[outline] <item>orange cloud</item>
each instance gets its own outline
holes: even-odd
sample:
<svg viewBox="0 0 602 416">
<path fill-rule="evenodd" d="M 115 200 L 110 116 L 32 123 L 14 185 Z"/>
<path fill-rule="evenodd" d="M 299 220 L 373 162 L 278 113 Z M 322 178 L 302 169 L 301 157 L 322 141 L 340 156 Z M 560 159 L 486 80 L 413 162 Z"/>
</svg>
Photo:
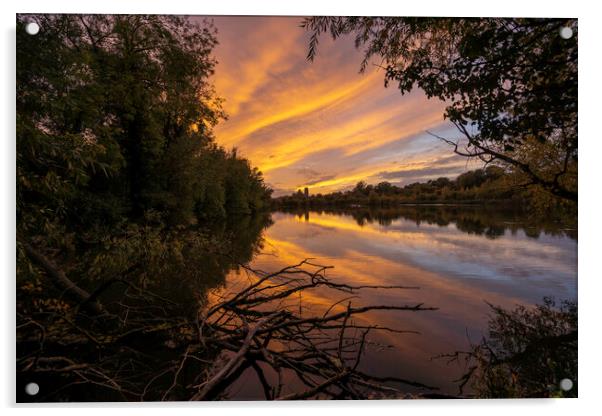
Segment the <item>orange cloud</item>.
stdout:
<svg viewBox="0 0 602 416">
<path fill-rule="evenodd" d="M 219 143 L 227 147 L 235 147 L 265 174 L 267 183 L 277 183 L 279 188 L 292 191 L 305 181 L 294 173 L 307 167 L 322 172 L 331 178 L 312 186 L 330 190 L 339 189 L 370 175 L 390 168 L 392 149 L 385 149 L 386 145 L 424 132 L 442 123 L 443 104 L 438 101 L 428 100 L 421 92 L 403 96 L 394 88 L 384 89 L 383 84 L 384 71 L 374 70 L 358 75 L 361 53 L 356 51 L 351 40 L 326 41 L 321 44 L 318 58 L 312 64 L 306 60 L 307 36 L 299 26 L 300 18 L 294 17 L 215 17 L 220 44 L 215 52 L 219 63 L 215 76 L 216 89 L 225 99 L 229 119 L 217 127 L 216 136 Z M 360 163 L 348 164 L 348 158 L 382 148 L 382 157 L 370 161 L 371 167 Z M 331 156 L 326 167 L 316 159 L 325 152 L 330 152 Z"/>
</svg>

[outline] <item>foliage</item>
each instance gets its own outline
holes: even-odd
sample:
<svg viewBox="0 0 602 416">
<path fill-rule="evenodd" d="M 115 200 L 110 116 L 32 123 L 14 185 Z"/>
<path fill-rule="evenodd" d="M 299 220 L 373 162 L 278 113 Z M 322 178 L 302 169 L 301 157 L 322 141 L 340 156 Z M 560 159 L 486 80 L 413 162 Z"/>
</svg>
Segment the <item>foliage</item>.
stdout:
<svg viewBox="0 0 602 416">
<path fill-rule="evenodd" d="M 398 207 L 402 204 L 455 203 L 473 203 L 501 205 L 534 213 L 576 218 L 576 207 L 574 203 L 551 196 L 540 188 L 526 185 L 523 173 L 489 165 L 484 168 L 465 172 L 453 179 L 443 177 L 422 183 L 416 182 L 401 187 L 384 181 L 374 185 L 360 181 L 349 191 L 339 191 L 328 194 L 310 194 L 308 199 L 299 192 L 273 199 L 272 204 L 277 208 L 309 207 L 307 208 L 334 207 Z"/>
<path fill-rule="evenodd" d="M 483 398 L 567 397 L 577 397 L 577 303 L 565 301 L 558 308 L 552 299 L 546 298 L 542 304 L 532 308 L 520 306 L 511 311 L 491 305 L 493 315 L 490 320 L 488 337 L 472 347 L 469 352 L 451 354 L 453 360 L 464 358 L 469 368 L 468 372 L 461 379 L 460 390 L 469 383 L 476 397 Z M 573 389 L 564 392 L 559 386 L 562 379 L 570 379 L 573 383 Z"/>
<path fill-rule="evenodd" d="M 103 265 L 112 264 L 112 273 L 117 274 L 136 263 L 136 253 L 164 252 L 180 245 L 166 237 L 174 226 L 198 223 L 236 213 L 255 214 L 264 208 L 271 192 L 264 184 L 262 175 L 245 160 L 215 145 L 211 128 L 224 116 L 217 96 L 208 80 L 215 64 L 210 52 L 217 43 L 211 23 L 195 24 L 184 18 L 134 15 L 112 16 L 45 15 L 18 17 L 17 55 L 17 235 L 37 246 L 68 272 L 95 275 L 94 268 L 101 260 L 89 258 L 91 253 L 98 253 L 107 247 L 115 253 L 102 258 Z M 35 37 L 26 34 L 23 23 L 33 19 L 39 23 L 41 30 Z M 237 206 L 227 203 L 237 197 Z M 20 257 L 25 267 L 28 258 Z"/>
<path fill-rule="evenodd" d="M 157 211 L 170 224 L 194 223 L 200 217 L 222 216 L 232 208 L 222 196 L 239 197 L 238 206 L 231 211 L 249 213 L 257 211 L 269 196 L 260 173 L 252 169 L 247 161 L 214 145 L 211 128 L 224 116 L 219 99 L 208 80 L 216 64 L 210 54 L 217 41 L 211 23 L 198 25 L 179 17 L 137 16 L 35 16 L 42 29 L 35 38 L 26 34 L 23 28 L 24 17 L 19 17 L 17 87 L 18 214 L 20 227 L 39 231 L 44 223 L 72 221 L 75 217 L 86 224 L 140 218 L 149 210 Z M 239 196 L 225 191 L 234 182 L 247 187 Z"/>
<path fill-rule="evenodd" d="M 429 97 L 435 97 L 448 103 L 444 116 L 456 125 L 462 137 L 458 140 L 442 139 L 452 145 L 456 153 L 470 157 L 478 157 L 487 162 L 497 161 L 521 170 L 530 181 L 556 196 L 576 202 L 577 130 L 577 19 L 571 19 L 363 17 L 312 17 L 304 20 L 303 25 L 311 34 L 307 59 L 315 59 L 321 33 L 329 33 L 334 39 L 347 35 L 354 35 L 356 48 L 364 48 L 363 72 L 374 56 L 379 57 L 386 71 L 385 85 L 394 81 L 403 95 L 417 86 Z M 552 176 L 542 175 L 537 169 L 538 159 L 524 158 L 526 145 L 531 141 L 556 147 L 558 156 L 551 160 L 554 170 Z M 558 34 L 563 27 L 570 27 L 575 35 L 565 40 Z"/>
<path fill-rule="evenodd" d="M 112 363 L 130 360 L 142 377 L 162 359 L 165 349 L 157 348 L 157 362 L 138 363 L 139 357 L 118 356 L 128 344 L 115 345 L 105 331 L 119 314 L 121 329 L 137 332 L 195 314 L 207 288 L 222 284 L 225 276 L 240 261 L 246 263 L 261 246 L 261 232 L 268 221 L 263 212 L 271 193 L 260 174 L 248 161 L 216 145 L 211 129 L 224 117 L 220 100 L 209 81 L 215 66 L 211 53 L 218 40 L 211 22 L 197 24 L 184 17 L 131 15 L 18 15 L 17 22 L 17 361 L 20 376 L 29 371 L 50 379 L 49 385 L 70 384 L 74 379 L 44 373 L 43 366 L 65 363 L 60 356 Z M 111 315 L 111 319 L 93 319 L 84 313 L 99 302 Z M 111 383 L 91 370 L 81 370 L 85 377 L 77 383 Z M 41 26 L 36 37 L 25 33 L 25 23 L 34 20 Z M 235 240 L 228 223 L 239 223 Z M 27 364 L 32 355 L 37 357 L 33 366 Z M 40 329 L 44 342 L 36 344 Z M 236 198 L 237 206 L 228 203 Z"/>
</svg>

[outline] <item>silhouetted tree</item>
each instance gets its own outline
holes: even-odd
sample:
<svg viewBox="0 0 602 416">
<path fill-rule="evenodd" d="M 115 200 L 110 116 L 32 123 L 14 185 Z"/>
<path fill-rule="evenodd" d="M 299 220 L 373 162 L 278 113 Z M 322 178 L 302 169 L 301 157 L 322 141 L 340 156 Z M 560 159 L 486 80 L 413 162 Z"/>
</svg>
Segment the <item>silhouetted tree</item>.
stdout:
<svg viewBox="0 0 602 416">
<path fill-rule="evenodd" d="M 444 116 L 457 127 L 461 135 L 460 139 L 439 138 L 453 146 L 455 152 L 463 156 L 480 158 L 487 163 L 495 161 L 504 163 L 523 173 L 527 183 L 538 185 L 553 195 L 573 201 L 577 199 L 577 19 L 442 18 L 362 17 L 310 17 L 301 23 L 310 33 L 308 59 L 315 59 L 320 35 L 327 32 L 335 39 L 348 34 L 354 35 L 356 47 L 364 49 L 363 72 L 373 57 L 377 56 L 386 71 L 385 85 L 394 81 L 403 95 L 418 86 L 429 97 L 436 97 L 448 103 Z M 544 148 L 550 160 L 533 157 L 529 147 Z M 575 35 L 565 40 L 558 34 L 563 27 L 570 27 Z"/>
<path fill-rule="evenodd" d="M 116 309 L 125 312 L 122 328 L 139 332 L 167 311 L 160 302 L 170 297 L 168 321 L 195 314 L 207 288 L 221 283 L 235 260 L 247 261 L 259 246 L 260 232 L 267 219 L 262 214 L 260 219 L 239 222 L 242 229 L 236 236 L 248 246 L 245 250 L 233 246 L 231 233 L 222 233 L 216 225 L 236 213 L 257 214 L 268 205 L 271 192 L 264 184 L 261 173 L 245 160 L 215 144 L 212 129 L 223 116 L 221 102 L 209 81 L 215 62 L 211 53 L 217 41 L 213 25 L 175 16 L 117 15 L 18 15 L 17 19 L 16 224 L 17 347 L 19 374 L 86 358 L 111 372 L 122 358 L 131 364 L 133 379 L 141 374 L 145 384 L 167 350 L 149 339 L 153 352 L 128 358 L 120 354 L 126 349 L 107 333 L 107 327 L 115 327 Z M 26 363 L 31 354 L 32 325 L 44 332 L 44 342 L 36 350 L 37 363 Z M 84 371 L 78 383 L 113 382 L 97 371 Z M 103 338 L 103 346 L 88 347 L 78 336 L 90 330 Z M 37 21 L 41 30 L 35 37 L 25 33 L 26 22 Z M 61 371 L 48 385 L 61 386 Z M 223 262 L 219 255 L 225 253 L 237 258 Z M 160 301 L 153 291 L 165 296 Z M 136 318 L 129 312 L 140 311 Z"/>
</svg>

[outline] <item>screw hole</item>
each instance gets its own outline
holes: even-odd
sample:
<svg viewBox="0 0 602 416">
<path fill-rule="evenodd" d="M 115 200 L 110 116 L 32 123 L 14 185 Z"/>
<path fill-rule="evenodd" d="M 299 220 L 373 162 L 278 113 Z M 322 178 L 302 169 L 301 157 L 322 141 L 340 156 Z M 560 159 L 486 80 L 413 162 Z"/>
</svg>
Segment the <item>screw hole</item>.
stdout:
<svg viewBox="0 0 602 416">
<path fill-rule="evenodd" d="M 35 35 L 39 32 L 40 28 L 38 24 L 34 22 L 30 22 L 26 24 L 25 27 L 26 32 L 30 35 Z"/>
<path fill-rule="evenodd" d="M 573 30 L 569 27 L 564 27 L 560 29 L 560 36 L 564 39 L 570 39 L 573 35 Z"/>
<path fill-rule="evenodd" d="M 28 383 L 25 387 L 25 391 L 28 395 L 33 396 L 37 395 L 38 394 L 40 389 L 38 384 L 31 382 L 33 383 Z"/>
</svg>

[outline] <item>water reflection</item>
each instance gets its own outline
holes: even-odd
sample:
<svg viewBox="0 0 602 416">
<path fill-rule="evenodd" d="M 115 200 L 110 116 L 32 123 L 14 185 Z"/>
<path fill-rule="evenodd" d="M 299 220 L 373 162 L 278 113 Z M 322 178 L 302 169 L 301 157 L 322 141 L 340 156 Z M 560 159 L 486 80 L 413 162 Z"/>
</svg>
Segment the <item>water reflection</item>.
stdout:
<svg viewBox="0 0 602 416">
<path fill-rule="evenodd" d="M 102 288 L 97 298 L 110 314 L 99 319 L 85 314 L 68 314 L 63 309 L 49 314 L 35 308 L 38 303 L 61 296 L 52 286 L 39 293 L 17 288 L 17 300 L 21 311 L 31 311 L 31 318 L 19 315 L 17 321 L 17 398 L 18 402 L 41 401 L 122 401 L 189 400 L 191 387 L 198 383 L 198 377 L 204 374 L 222 351 L 209 349 L 198 352 L 198 335 L 195 331 L 200 306 L 206 304 L 209 291 L 223 286 L 228 273 L 238 270 L 239 264 L 248 262 L 263 249 L 262 232 L 271 222 L 268 216 L 243 216 L 209 226 L 203 225 L 196 229 L 182 229 L 160 235 L 144 234 L 128 255 L 142 258 L 140 264 L 129 271 L 126 284 L 114 280 L 110 286 L 91 278 L 78 280 L 78 285 L 89 292 Z M 26 396 L 24 386 L 33 380 L 42 387 L 38 396 Z M 80 253 L 82 263 L 88 257 L 95 258 L 104 247 Z M 108 247 L 105 258 L 115 259 L 123 247 Z M 197 352 L 201 357 L 191 358 L 176 372 L 183 356 Z M 34 359 L 46 369 L 39 369 L 32 364 Z M 65 368 L 55 372 L 54 366 Z M 178 244 L 177 251 L 169 249 Z M 147 240 L 154 244 L 146 245 Z"/>
<path fill-rule="evenodd" d="M 537 238 L 542 234 L 551 235 L 566 236 L 573 239 L 577 239 L 577 230 L 575 218 L 549 218 L 538 215 L 528 215 L 518 210 L 500 209 L 484 206 L 462 205 L 435 205 L 409 205 L 392 208 L 358 208 L 350 210 L 332 208 L 311 211 L 302 209 L 281 211 L 294 214 L 299 218 L 303 217 L 305 221 L 310 221 L 310 213 L 319 215 L 324 213 L 339 216 L 350 216 L 361 226 L 377 223 L 382 226 L 390 226 L 396 219 L 404 219 L 414 222 L 418 227 L 422 224 L 435 225 L 443 227 L 453 224 L 461 231 L 471 234 L 482 235 L 492 239 L 503 236 L 506 231 L 513 233 L 522 229 L 528 237 Z"/>
<path fill-rule="evenodd" d="M 488 307 L 485 301 L 508 308 L 521 304 L 529 305 L 540 302 L 544 296 L 553 296 L 559 299 L 574 299 L 576 295 L 577 246 L 575 229 L 569 225 L 525 217 L 515 213 L 469 207 L 404 207 L 400 209 L 378 210 L 277 212 L 272 215 L 273 225 L 265 231 L 263 253 L 255 257 L 251 266 L 265 270 L 273 270 L 309 257 L 318 262 L 334 266 L 330 278 L 354 284 L 419 286 L 421 290 L 393 291 L 367 291 L 358 302 L 365 304 L 387 304 L 422 302 L 426 305 L 440 307 L 439 311 L 406 315 L 392 314 L 384 311 L 370 313 L 363 317 L 368 323 L 418 331 L 421 335 L 384 333 L 378 336 L 380 341 L 396 348 L 382 351 L 369 350 L 364 365 L 366 370 L 381 376 L 395 376 L 413 379 L 427 384 L 440 386 L 445 393 L 456 393 L 456 386 L 451 382 L 462 373 L 462 368 L 449 366 L 430 357 L 466 347 L 467 337 L 478 340 L 486 326 Z M 303 301 L 307 308 L 316 310 L 339 300 L 339 295 L 327 290 L 304 295 Z M 262 395 L 249 384 L 238 383 L 232 390 L 240 398 L 258 398 Z M 228 277 L 229 285 L 235 283 L 239 276 L 235 272 Z"/>
<path fill-rule="evenodd" d="M 192 230 L 178 230 L 177 241 L 187 247 L 180 256 L 170 257 L 169 242 L 162 241 L 161 250 L 154 254 L 143 245 L 137 250 L 150 253 L 149 260 L 127 277 L 139 287 L 158 296 L 137 297 L 138 293 L 119 286 L 103 292 L 99 299 L 119 320 L 119 325 L 110 327 L 109 335 L 116 339 L 103 345 L 103 358 L 99 361 L 96 347 L 54 314 L 37 317 L 45 326 L 44 354 L 75 357 L 121 379 L 131 392 L 122 392 L 75 383 L 74 379 L 49 373 L 32 373 L 28 364 L 18 370 L 19 385 L 34 379 L 59 389 L 40 398 L 22 397 L 18 400 L 46 400 L 92 401 L 181 399 L 191 397 L 188 393 L 223 350 L 197 351 L 199 359 L 181 372 L 176 372 L 181 359 L 199 345 L 196 330 L 198 311 L 222 291 L 236 291 L 237 286 L 249 285 L 249 276 L 237 265 L 248 263 L 256 270 L 276 271 L 308 258 L 319 264 L 335 266 L 327 271 L 329 280 L 355 285 L 418 286 L 419 290 L 364 290 L 360 297 L 352 297 L 353 306 L 418 304 L 440 308 L 436 311 L 398 312 L 375 310 L 355 318 L 357 325 L 375 325 L 416 332 L 412 333 L 373 332 L 370 337 L 379 344 L 369 345 L 359 370 L 376 376 L 404 378 L 440 387 L 442 393 L 454 394 L 457 390 L 453 382 L 464 370 L 431 357 L 465 348 L 468 336 L 477 341 L 486 325 L 489 309 L 485 301 L 510 309 L 516 304 L 527 305 L 538 303 L 545 295 L 567 300 L 576 298 L 577 241 L 574 227 L 520 216 L 514 213 L 468 207 L 406 207 L 399 209 L 307 212 L 273 212 L 270 217 L 242 217 Z M 304 316 L 321 316 L 325 310 L 341 300 L 342 292 L 321 288 L 301 293 L 295 307 Z M 250 370 L 227 390 L 227 399 L 262 399 L 264 394 L 256 376 Z M 25 362 L 41 348 L 35 326 L 23 324 L 18 336 L 17 353 Z M 30 308 L 40 295 L 17 290 L 18 302 Z M 96 337 L 107 337 L 107 329 L 96 321 L 85 326 Z M 99 282 L 79 281 L 89 292 L 98 287 Z M 99 253 L 83 253 L 94 257 Z M 346 308 L 342 302 L 336 308 Z M 109 252 L 111 258 L 119 253 Z"/>
</svg>

